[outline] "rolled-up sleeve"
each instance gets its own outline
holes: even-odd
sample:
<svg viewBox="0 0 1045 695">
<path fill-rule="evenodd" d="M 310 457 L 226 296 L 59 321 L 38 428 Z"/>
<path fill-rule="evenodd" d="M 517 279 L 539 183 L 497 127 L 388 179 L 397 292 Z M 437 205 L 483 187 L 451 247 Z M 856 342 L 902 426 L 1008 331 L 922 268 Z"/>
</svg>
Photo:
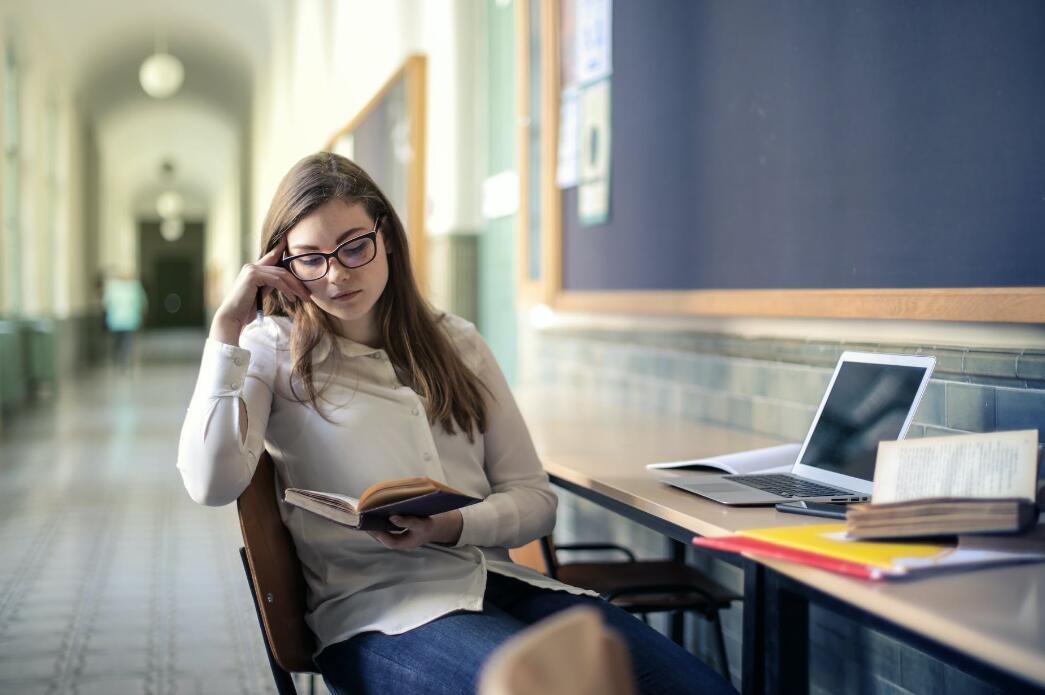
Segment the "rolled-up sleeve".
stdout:
<svg viewBox="0 0 1045 695">
<path fill-rule="evenodd" d="M 557 500 L 538 457 L 528 430 L 505 378 L 489 348 L 476 333 L 477 349 L 481 360 L 479 374 L 489 391 L 486 399 L 487 428 L 484 436 L 485 468 L 492 492 L 483 502 L 461 509 L 463 525 L 458 545 L 518 547 L 552 532 L 555 523 Z"/>
<path fill-rule="evenodd" d="M 251 480 L 264 444 L 264 436 L 271 408 L 275 369 L 275 335 L 265 321 L 250 325 L 241 335 L 241 348 L 208 339 L 205 346 L 199 375 L 180 435 L 177 465 L 188 493 L 197 503 L 214 506 L 227 504 L 238 498 Z M 240 405 L 242 401 L 247 414 L 246 423 L 241 421 Z"/>
</svg>

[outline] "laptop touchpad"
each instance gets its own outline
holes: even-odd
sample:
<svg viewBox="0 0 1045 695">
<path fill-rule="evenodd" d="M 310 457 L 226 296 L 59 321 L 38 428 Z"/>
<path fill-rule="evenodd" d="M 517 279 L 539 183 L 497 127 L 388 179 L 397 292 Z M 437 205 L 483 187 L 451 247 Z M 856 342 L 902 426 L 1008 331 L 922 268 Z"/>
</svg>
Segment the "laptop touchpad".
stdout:
<svg viewBox="0 0 1045 695">
<path fill-rule="evenodd" d="M 740 490 L 747 489 L 745 486 L 742 486 L 735 483 L 725 482 L 719 483 L 706 483 L 696 484 L 691 486 L 704 492 L 712 493 L 733 492 Z"/>
</svg>

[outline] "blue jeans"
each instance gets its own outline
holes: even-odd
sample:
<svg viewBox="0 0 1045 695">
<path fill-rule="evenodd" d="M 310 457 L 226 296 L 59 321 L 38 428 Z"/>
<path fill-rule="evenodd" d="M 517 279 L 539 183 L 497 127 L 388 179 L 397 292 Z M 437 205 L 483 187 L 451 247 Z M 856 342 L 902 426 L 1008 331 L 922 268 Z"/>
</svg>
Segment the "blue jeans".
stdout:
<svg viewBox="0 0 1045 695">
<path fill-rule="evenodd" d="M 475 693 L 480 669 L 494 649 L 527 626 L 559 611 L 579 605 L 589 605 L 599 609 L 605 622 L 624 638 L 628 646 L 639 691 L 645 694 L 711 693 L 735 693 L 734 689 L 715 671 L 687 651 L 631 615 L 604 600 L 533 587 L 523 582 L 491 573 L 488 577 L 483 612 L 454 612 L 402 634 L 388 635 L 377 632 L 363 633 L 324 649 L 315 660 L 331 692 L 339 695 L 377 693 L 384 695 Z"/>
</svg>

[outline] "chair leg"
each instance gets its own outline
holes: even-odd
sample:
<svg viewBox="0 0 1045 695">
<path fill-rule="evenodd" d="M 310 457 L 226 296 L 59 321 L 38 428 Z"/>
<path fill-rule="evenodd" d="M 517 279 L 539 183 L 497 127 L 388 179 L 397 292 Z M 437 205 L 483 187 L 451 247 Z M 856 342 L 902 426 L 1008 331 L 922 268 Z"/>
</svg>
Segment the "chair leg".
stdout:
<svg viewBox="0 0 1045 695">
<path fill-rule="evenodd" d="M 727 681 L 731 680 L 726 648 L 720 615 L 718 610 L 714 610 L 711 614 L 710 619 L 714 629 L 718 664 L 720 672 Z"/>
<path fill-rule="evenodd" d="M 677 644 L 685 648 L 685 618 L 682 610 L 671 611 L 671 639 Z"/>
</svg>

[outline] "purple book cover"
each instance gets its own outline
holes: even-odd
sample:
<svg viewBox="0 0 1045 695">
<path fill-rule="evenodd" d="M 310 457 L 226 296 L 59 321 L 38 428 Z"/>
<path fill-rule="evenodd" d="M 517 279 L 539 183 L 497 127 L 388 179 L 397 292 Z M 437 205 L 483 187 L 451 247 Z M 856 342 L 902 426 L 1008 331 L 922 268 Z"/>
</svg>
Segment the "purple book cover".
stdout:
<svg viewBox="0 0 1045 695">
<path fill-rule="evenodd" d="M 429 516 L 478 503 L 481 499 L 461 494 L 438 491 L 392 503 L 360 512 L 358 529 L 370 531 L 379 530 L 387 531 L 396 530 L 400 528 L 388 520 L 389 516 L 395 515 L 414 516 L 422 517 Z"/>
</svg>

